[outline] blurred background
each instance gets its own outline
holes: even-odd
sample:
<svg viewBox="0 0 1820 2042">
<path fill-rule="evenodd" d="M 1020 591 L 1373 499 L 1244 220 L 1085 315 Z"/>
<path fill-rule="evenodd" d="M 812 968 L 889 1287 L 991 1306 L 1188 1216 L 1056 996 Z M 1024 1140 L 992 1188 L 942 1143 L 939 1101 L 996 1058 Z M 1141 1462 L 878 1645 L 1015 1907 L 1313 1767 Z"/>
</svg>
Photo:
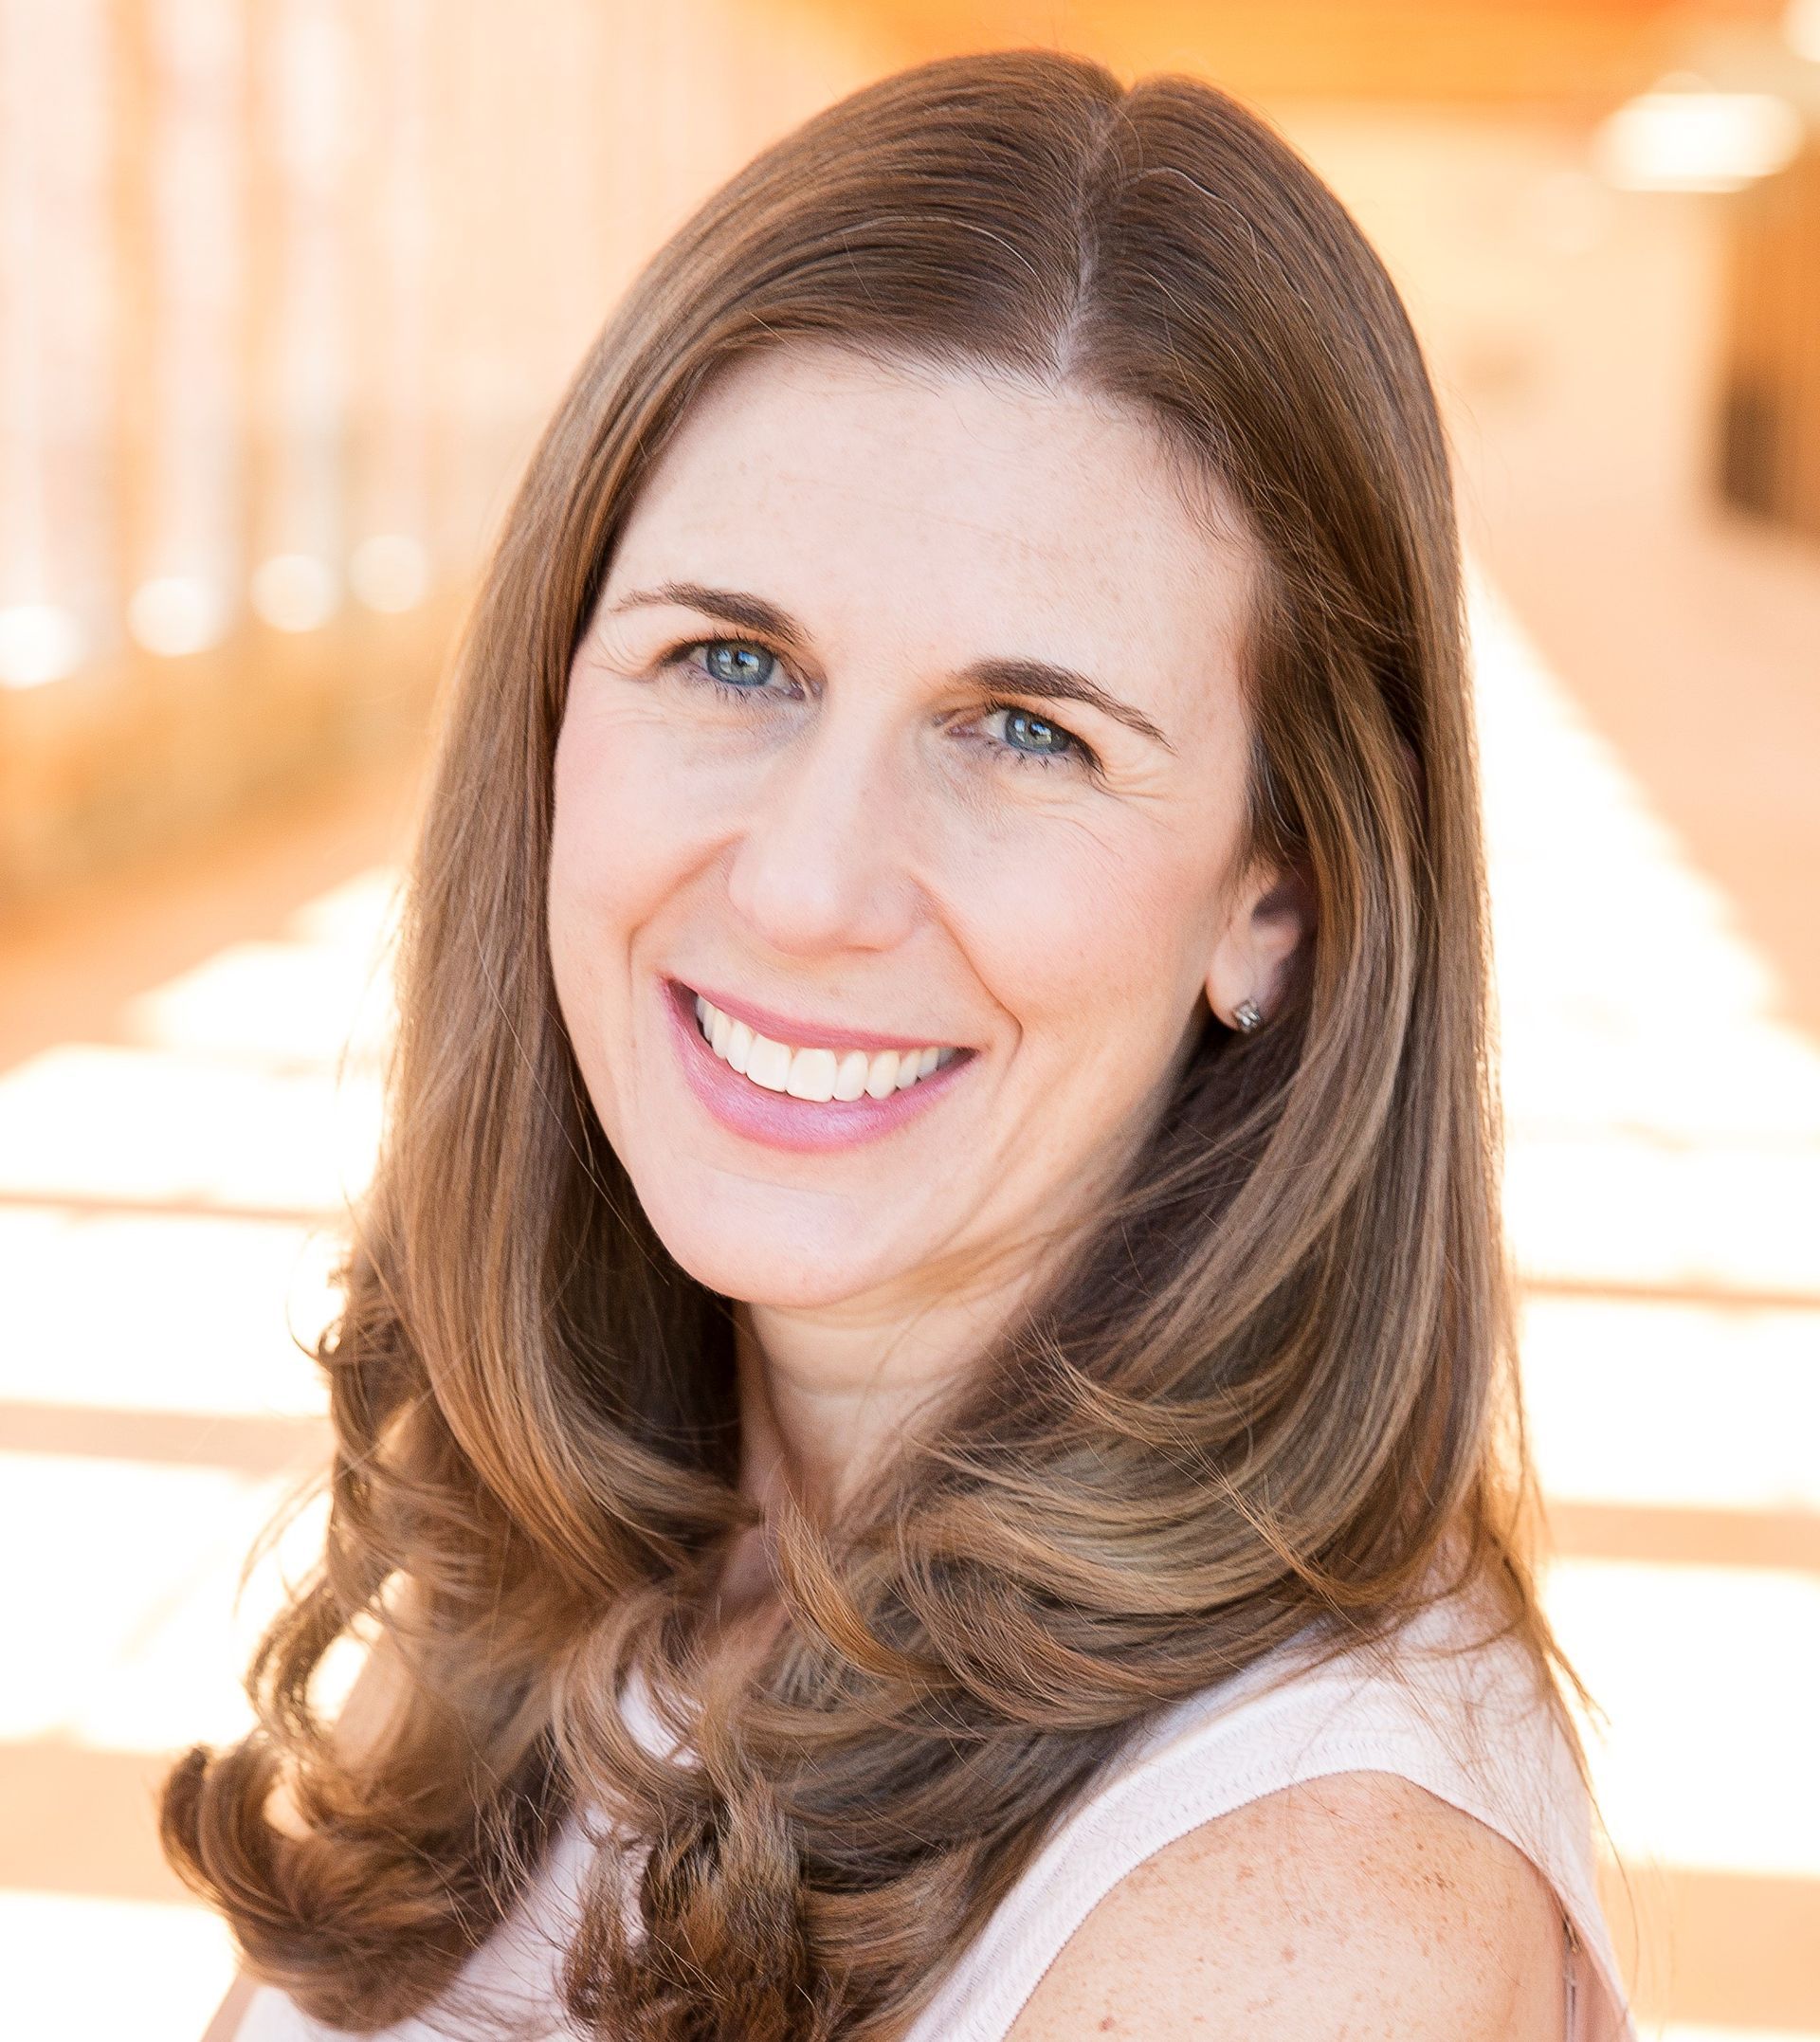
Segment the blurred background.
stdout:
<svg viewBox="0 0 1820 2042">
<path fill-rule="evenodd" d="M 0 1942 L 11 2033 L 78 2041 L 195 2042 L 232 1969 L 225 1930 L 165 1870 L 153 1836 L 153 1786 L 181 1745 L 238 1734 L 245 1657 L 282 1580 L 307 1568 L 320 1507 L 310 1503 L 235 1590 L 253 1536 L 325 1455 L 321 1395 L 300 1345 L 324 1324 L 338 1215 L 369 1168 L 387 1017 L 386 946 L 434 687 L 476 569 L 538 426 L 635 264 L 705 191 L 759 145 L 864 80 L 942 50 L 1037 43 L 1210 78 L 1264 109 L 1333 183 L 1383 251 L 1429 349 L 1456 447 L 1468 543 L 1502 982 L 1512 1227 L 1524 1282 L 1527 1396 L 1554 1538 L 1547 1603 L 1604 1713 L 1587 1725 L 1607 1822 L 1603 1890 L 1646 2035 L 1674 2042 L 1820 2042 L 1820 0 L 1124 0 L 1036 7 L 985 0 L 0 0 L 0 1534 L 7 1556 L 0 1698 Z"/>
</svg>

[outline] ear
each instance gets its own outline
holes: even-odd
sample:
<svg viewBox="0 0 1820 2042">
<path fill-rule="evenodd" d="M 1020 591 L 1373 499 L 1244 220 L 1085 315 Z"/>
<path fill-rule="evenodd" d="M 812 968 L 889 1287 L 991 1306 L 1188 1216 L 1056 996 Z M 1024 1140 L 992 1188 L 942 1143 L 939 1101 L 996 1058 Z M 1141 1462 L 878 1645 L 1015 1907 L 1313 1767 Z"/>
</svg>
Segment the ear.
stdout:
<svg viewBox="0 0 1820 2042">
<path fill-rule="evenodd" d="M 1248 999 L 1266 1020 L 1276 1010 L 1283 994 L 1290 962 L 1314 935 L 1315 918 L 1312 889 L 1303 874 L 1295 869 L 1265 865 L 1246 877 L 1235 895 L 1228 919 L 1214 946 L 1206 981 L 1207 1001 L 1215 1016 L 1228 1027 L 1236 1027 L 1235 1012 Z"/>
</svg>

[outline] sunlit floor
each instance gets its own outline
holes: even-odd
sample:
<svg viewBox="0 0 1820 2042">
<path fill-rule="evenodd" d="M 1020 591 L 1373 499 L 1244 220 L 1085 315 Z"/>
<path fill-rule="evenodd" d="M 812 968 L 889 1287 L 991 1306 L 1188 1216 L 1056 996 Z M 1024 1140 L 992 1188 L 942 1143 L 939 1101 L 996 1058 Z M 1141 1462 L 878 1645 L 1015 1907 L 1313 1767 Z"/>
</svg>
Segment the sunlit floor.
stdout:
<svg viewBox="0 0 1820 2042">
<path fill-rule="evenodd" d="M 0 1531 L 11 1558 L 10 1670 L 0 1695 L 0 1922 L 11 2032 L 75 2042 L 194 2042 L 231 1969 L 223 1929 L 187 1901 L 156 1853 L 152 1788 L 175 1748 L 234 1734 L 246 1716 L 237 1678 L 279 1576 L 306 1566 L 318 1513 L 307 1511 L 233 1606 L 236 1574 L 256 1532 L 323 1451 L 315 1370 L 300 1347 L 326 1320 L 337 1213 L 370 1164 L 387 1009 L 382 956 L 403 803 L 388 789 L 354 793 L 329 813 L 266 827 L 231 871 L 195 868 L 0 962 Z M 1609 751 L 1590 732 L 1492 593 L 1480 589 L 1475 620 L 1503 995 L 1512 1224 L 1526 1282 L 1527 1395 L 1558 1549 L 1546 1595 L 1564 1641 L 1611 1720 L 1593 1753 L 1604 1810 L 1629 1881 L 1607 1879 L 1607 1909 L 1636 1984 L 1644 2034 L 1683 2042 L 1817 2042 L 1820 2015 L 1820 1772 L 1810 1753 L 1820 1674 L 1820 1047 L 1774 1019 L 1776 987 Z"/>
</svg>

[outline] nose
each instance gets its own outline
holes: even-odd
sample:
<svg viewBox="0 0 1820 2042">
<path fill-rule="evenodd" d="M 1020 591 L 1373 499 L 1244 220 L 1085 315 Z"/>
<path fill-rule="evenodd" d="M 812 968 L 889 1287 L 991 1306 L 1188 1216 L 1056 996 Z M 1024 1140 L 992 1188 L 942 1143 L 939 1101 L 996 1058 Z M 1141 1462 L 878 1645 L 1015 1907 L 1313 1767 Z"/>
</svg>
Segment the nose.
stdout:
<svg viewBox="0 0 1820 2042">
<path fill-rule="evenodd" d="M 826 708 L 811 724 L 766 762 L 735 848 L 727 882 L 730 902 L 750 933 L 785 954 L 805 956 L 847 949 L 888 949 L 906 937 L 914 921 L 915 885 L 902 853 L 903 803 L 891 783 L 890 733 Z"/>
</svg>

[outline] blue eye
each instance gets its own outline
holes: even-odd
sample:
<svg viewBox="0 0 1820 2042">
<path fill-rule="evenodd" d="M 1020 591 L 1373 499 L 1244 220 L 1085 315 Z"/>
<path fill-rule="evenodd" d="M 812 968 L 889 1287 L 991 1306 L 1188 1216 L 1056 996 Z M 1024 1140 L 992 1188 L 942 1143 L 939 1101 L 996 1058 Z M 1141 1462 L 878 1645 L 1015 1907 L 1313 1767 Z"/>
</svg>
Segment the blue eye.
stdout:
<svg viewBox="0 0 1820 2042">
<path fill-rule="evenodd" d="M 1008 750 L 1020 764 L 1032 763 L 1043 766 L 1065 762 L 1083 765 L 1091 762 L 1091 755 L 1083 743 L 1061 726 L 1023 707 L 1012 704 L 995 704 L 987 714 L 1004 716 Z"/>
<path fill-rule="evenodd" d="M 1060 725 L 1017 703 L 992 702 L 977 715 L 975 724 L 998 716 L 1006 719 L 1004 738 L 985 740 L 995 762 L 1021 768 L 1098 775 L 1101 762 L 1085 743 Z M 713 639 L 690 642 L 675 648 L 660 664 L 691 670 L 725 700 L 759 701 L 777 692 L 770 684 L 784 672 L 780 657 L 759 644 L 745 640 Z"/>
<path fill-rule="evenodd" d="M 775 656 L 763 647 L 738 641 L 712 640 L 701 643 L 703 669 L 717 682 L 741 692 L 758 691 L 778 665 Z"/>
<path fill-rule="evenodd" d="M 993 765 L 1079 777 L 1083 775 L 1096 783 L 1103 783 L 1101 760 L 1086 743 L 1060 725 L 1018 703 L 992 702 L 960 728 L 964 741 L 975 746 L 984 745 Z M 1006 737 L 979 736 L 980 727 L 1002 716 Z"/>
</svg>

